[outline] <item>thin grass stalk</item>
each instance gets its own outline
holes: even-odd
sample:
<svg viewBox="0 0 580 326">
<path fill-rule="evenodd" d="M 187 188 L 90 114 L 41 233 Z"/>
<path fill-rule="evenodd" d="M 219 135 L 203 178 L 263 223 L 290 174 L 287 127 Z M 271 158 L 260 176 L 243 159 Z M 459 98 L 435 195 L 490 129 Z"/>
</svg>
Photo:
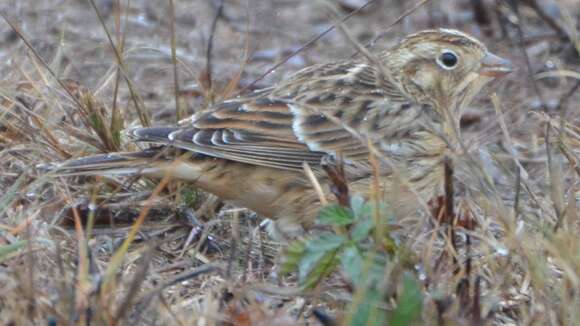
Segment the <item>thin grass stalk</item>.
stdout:
<svg viewBox="0 0 580 326">
<path fill-rule="evenodd" d="M 78 262 L 77 283 L 75 289 L 76 300 L 75 301 L 75 310 L 80 314 L 79 319 L 82 321 L 89 317 L 86 315 L 89 304 L 90 289 L 89 272 L 88 241 L 84 232 L 81 219 L 78 210 L 74 206 L 72 196 L 70 193 L 69 189 L 64 182 L 61 183 L 65 185 L 63 188 L 64 194 L 73 214 L 74 226 L 77 239 L 79 261 Z"/>
<path fill-rule="evenodd" d="M 74 101 L 78 108 L 82 108 L 81 104 L 73 95 L 64 84 L 62 80 L 58 78 L 56 74 L 44 60 L 32 45 L 28 39 L 24 35 L 18 27 L 6 16 L 4 12 L 0 10 L 0 15 L 5 21 L 24 43 L 31 52 L 38 62 L 40 62 L 44 68 L 48 71 L 51 76 L 59 85 L 70 97 L 70 99 Z"/>
<path fill-rule="evenodd" d="M 146 201 L 143 209 L 132 226 L 126 238 L 119 248 L 115 253 L 111 259 L 108 267 L 105 273 L 104 279 L 104 283 L 102 287 L 107 294 L 109 292 L 114 284 L 114 279 L 113 275 L 121 264 L 123 259 L 129 248 L 129 245 L 132 243 L 151 208 L 154 200 L 167 185 L 171 179 L 171 175 L 168 173 L 163 178 Z"/>
<path fill-rule="evenodd" d="M 371 48 L 375 45 L 377 41 L 384 37 L 388 35 L 388 32 L 395 26 L 426 4 L 432 0 L 422 0 L 418 2 L 413 6 L 409 9 L 405 11 L 399 16 L 391 23 L 383 29 L 384 30 L 380 33 L 370 41 L 363 46 L 367 49 Z M 351 57 L 352 58 L 356 57 L 359 53 L 358 49 Z M 401 2 L 398 3 L 403 5 L 407 2 Z"/>
<path fill-rule="evenodd" d="M 93 0 L 89 0 L 106 35 L 110 45 L 114 53 L 121 72 L 126 82 L 130 92 L 131 96 L 139 117 L 140 121 L 143 126 L 150 126 L 150 120 L 149 115 L 144 106 L 144 102 L 137 90 L 128 74 L 128 72 L 120 50 L 115 44 L 101 14 Z"/>
<path fill-rule="evenodd" d="M 175 99 L 175 109 L 176 123 L 183 119 L 185 114 L 182 110 L 180 106 L 179 94 L 180 94 L 179 80 L 178 69 L 178 64 L 176 50 L 177 44 L 176 46 L 175 13 L 175 9 L 174 0 L 169 0 L 170 22 L 170 30 L 171 36 L 170 38 L 171 56 L 173 68 L 174 95 Z"/>
<path fill-rule="evenodd" d="M 371 193 L 371 198 L 373 206 L 373 224 L 376 226 L 374 231 L 375 241 L 375 245 L 377 249 L 383 246 L 385 238 L 385 235 L 389 233 L 388 226 L 384 218 L 381 218 L 380 205 L 381 196 L 380 179 L 380 165 L 376 157 L 373 153 L 369 151 L 369 161 L 371 164 L 372 172 Z M 370 141 L 369 141 L 368 145 L 371 146 Z"/>
<path fill-rule="evenodd" d="M 206 99 L 210 105 L 213 105 L 215 97 L 212 70 L 213 68 L 212 61 L 214 40 L 217 27 L 217 23 L 218 23 L 223 13 L 224 7 L 224 0 L 220 0 L 220 2 L 217 11 L 211 24 L 210 34 L 206 50 L 206 62 L 205 73 L 207 77 L 206 83 L 207 81 Z"/>
</svg>

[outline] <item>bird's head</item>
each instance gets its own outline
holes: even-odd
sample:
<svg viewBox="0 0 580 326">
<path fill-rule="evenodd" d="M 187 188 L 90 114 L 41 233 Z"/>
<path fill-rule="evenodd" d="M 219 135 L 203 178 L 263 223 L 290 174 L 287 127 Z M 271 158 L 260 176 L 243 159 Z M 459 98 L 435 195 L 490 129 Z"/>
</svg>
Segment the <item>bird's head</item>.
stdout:
<svg viewBox="0 0 580 326">
<path fill-rule="evenodd" d="M 504 76 L 512 70 L 512 66 L 510 62 L 489 52 L 484 44 L 478 40 L 460 31 L 444 29 L 422 31 L 407 37 L 392 49 L 387 52 L 384 58 L 393 73 L 392 77 L 396 79 L 407 94 L 418 101 L 431 104 L 436 108 L 443 110 L 447 109 L 455 114 L 460 115 L 460 111 L 481 89 L 485 84 L 498 77 Z"/>
</svg>

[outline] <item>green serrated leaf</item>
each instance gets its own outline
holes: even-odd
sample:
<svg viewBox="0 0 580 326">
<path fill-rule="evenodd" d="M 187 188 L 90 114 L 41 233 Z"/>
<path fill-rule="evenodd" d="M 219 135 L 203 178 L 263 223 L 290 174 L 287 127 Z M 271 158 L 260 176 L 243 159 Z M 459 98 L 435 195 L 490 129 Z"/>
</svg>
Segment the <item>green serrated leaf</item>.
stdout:
<svg viewBox="0 0 580 326">
<path fill-rule="evenodd" d="M 360 303 L 355 306 L 350 307 L 352 314 L 350 319 L 348 325 L 358 326 L 359 325 L 386 325 L 386 311 L 380 308 L 381 298 L 381 292 L 377 287 L 367 288 Z"/>
<path fill-rule="evenodd" d="M 338 259 L 336 259 L 336 254 L 339 250 L 338 248 L 333 250 L 328 251 L 318 262 L 313 270 L 309 274 L 301 283 L 306 289 L 310 289 L 315 287 L 318 282 L 323 278 L 332 272 L 338 264 Z"/>
<path fill-rule="evenodd" d="M 355 242 L 360 242 L 366 239 L 371 231 L 374 227 L 374 225 L 373 221 L 370 217 L 366 217 L 361 219 L 354 225 L 354 226 L 351 231 L 351 239 Z"/>
<path fill-rule="evenodd" d="M 397 303 L 396 309 L 391 313 L 389 325 L 400 326 L 408 325 L 412 322 L 420 317 L 421 315 L 423 300 L 419 283 L 411 273 L 405 273 L 403 277 L 403 291 Z"/>
<path fill-rule="evenodd" d="M 298 272 L 299 280 L 304 283 L 311 273 L 315 270 L 317 266 L 322 260 L 326 256 L 330 253 L 334 254 L 335 252 L 346 240 L 344 236 L 332 234 L 329 233 L 308 241 L 305 247 L 304 253 L 298 267 Z"/>
<path fill-rule="evenodd" d="M 355 245 L 350 245 L 345 248 L 340 257 L 342 269 L 347 275 L 350 281 L 354 284 L 361 284 L 361 278 L 364 266 L 364 262 L 360 252 Z"/>
<path fill-rule="evenodd" d="M 331 204 L 322 208 L 319 214 L 318 223 L 325 225 L 347 225 L 352 224 L 354 220 L 354 216 L 348 209 L 341 206 L 337 204 Z"/>
<path fill-rule="evenodd" d="M 295 241 L 285 248 L 284 261 L 281 267 L 281 273 L 286 274 L 297 271 L 300 263 L 303 257 L 305 252 L 306 244 L 304 241 Z"/>
</svg>

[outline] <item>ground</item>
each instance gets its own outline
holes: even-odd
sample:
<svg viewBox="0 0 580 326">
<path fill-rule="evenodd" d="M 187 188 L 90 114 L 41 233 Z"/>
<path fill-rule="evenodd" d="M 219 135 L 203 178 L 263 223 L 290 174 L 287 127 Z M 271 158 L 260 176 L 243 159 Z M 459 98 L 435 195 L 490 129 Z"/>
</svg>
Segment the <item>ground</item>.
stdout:
<svg viewBox="0 0 580 326">
<path fill-rule="evenodd" d="M 295 273 L 284 274 L 280 272 L 284 250 L 260 228 L 260 217 L 244 209 L 223 203 L 211 196 L 173 181 L 162 191 L 154 180 L 108 180 L 91 177 L 61 177 L 52 175 L 37 165 L 95 153 L 136 149 L 119 130 L 151 120 L 156 125 L 171 124 L 195 112 L 212 108 L 212 104 L 269 85 L 310 64 L 352 57 L 357 51 L 353 40 L 375 51 L 391 46 L 403 36 L 428 27 L 458 28 L 481 39 L 494 53 L 511 60 L 518 69 L 478 97 L 462 120 L 462 136 L 473 161 L 456 158 L 454 176 L 456 210 L 467 220 L 452 227 L 436 224 L 428 213 L 394 222 L 392 258 L 408 253 L 410 263 L 395 264 L 385 274 L 386 311 L 403 305 L 397 273 L 401 268 L 418 284 L 420 307 L 414 322 L 420 324 L 574 325 L 580 322 L 580 255 L 578 202 L 580 198 L 579 31 L 580 7 L 575 0 L 477 1 L 412 1 L 376 0 L 359 11 L 365 0 L 311 1 L 210 0 L 204 1 L 24 0 L 1 3 L 0 33 L 0 307 L 2 324 L 75 323 L 168 324 L 214 323 L 253 324 L 354 323 L 353 310 L 361 292 L 339 270 L 319 280 L 313 290 L 302 288 Z M 336 28 L 313 43 L 309 42 L 348 17 L 344 24 L 353 41 Z"/>
</svg>

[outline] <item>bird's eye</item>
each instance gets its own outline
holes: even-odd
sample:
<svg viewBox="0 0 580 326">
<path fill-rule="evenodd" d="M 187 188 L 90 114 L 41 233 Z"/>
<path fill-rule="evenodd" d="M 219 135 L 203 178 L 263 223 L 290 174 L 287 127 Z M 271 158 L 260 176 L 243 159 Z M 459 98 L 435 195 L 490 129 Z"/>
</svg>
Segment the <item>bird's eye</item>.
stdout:
<svg viewBox="0 0 580 326">
<path fill-rule="evenodd" d="M 449 50 L 445 50 L 437 59 L 437 63 L 443 68 L 447 70 L 448 70 L 452 69 L 456 67 L 458 62 L 458 58 L 456 54 L 453 51 Z"/>
</svg>

